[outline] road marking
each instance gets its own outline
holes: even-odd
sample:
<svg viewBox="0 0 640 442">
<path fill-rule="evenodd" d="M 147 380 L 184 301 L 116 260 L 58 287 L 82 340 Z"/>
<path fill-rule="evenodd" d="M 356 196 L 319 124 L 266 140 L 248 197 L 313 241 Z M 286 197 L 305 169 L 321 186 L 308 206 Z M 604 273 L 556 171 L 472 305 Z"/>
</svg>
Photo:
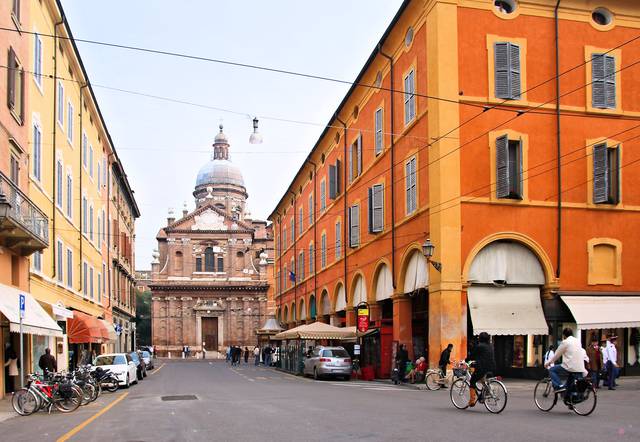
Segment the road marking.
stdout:
<svg viewBox="0 0 640 442">
<path fill-rule="evenodd" d="M 89 418 L 59 438 L 58 438 L 56 442 L 64 442 L 68 440 L 88 425 L 99 417 L 124 399 L 129 393 L 125 391 L 121 396 Z"/>
<path fill-rule="evenodd" d="M 156 369 L 151 373 L 149 374 L 152 375 L 156 373 L 162 369 L 166 364 L 167 363 L 163 363 L 161 366 Z"/>
<path fill-rule="evenodd" d="M 250 378 L 249 378 L 247 379 L 251 382 L 255 382 L 255 380 Z"/>
</svg>

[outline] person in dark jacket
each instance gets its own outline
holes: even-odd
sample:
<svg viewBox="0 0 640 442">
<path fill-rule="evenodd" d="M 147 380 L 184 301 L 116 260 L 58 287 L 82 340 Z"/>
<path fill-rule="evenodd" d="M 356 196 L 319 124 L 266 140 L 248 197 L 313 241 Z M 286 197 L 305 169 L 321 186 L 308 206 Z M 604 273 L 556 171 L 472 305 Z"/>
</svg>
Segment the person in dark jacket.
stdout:
<svg viewBox="0 0 640 442">
<path fill-rule="evenodd" d="M 453 344 L 449 343 L 446 348 L 442 351 L 439 362 L 439 367 L 442 373 L 442 377 L 446 377 L 447 369 L 448 364 L 450 364 L 450 358 L 451 352 L 453 348 Z"/>
<path fill-rule="evenodd" d="M 249 351 L 248 347 L 245 346 L 244 351 L 244 360 L 245 364 L 248 364 L 249 355 Z"/>
<path fill-rule="evenodd" d="M 493 349 L 490 343 L 490 335 L 485 332 L 481 332 L 478 339 L 478 343 L 474 348 L 470 359 L 474 361 L 475 370 L 471 377 L 470 384 L 472 388 L 470 388 L 470 395 L 469 406 L 471 407 L 475 406 L 477 399 L 477 390 L 476 383 L 484 378 L 487 374 L 487 373 L 495 371 L 495 359 Z"/>
<path fill-rule="evenodd" d="M 48 373 L 55 373 L 57 370 L 57 364 L 56 360 L 54 356 L 50 354 L 50 348 L 45 348 L 45 354 L 41 355 L 38 365 L 45 375 Z"/>
<path fill-rule="evenodd" d="M 398 380 L 401 382 L 405 382 L 406 368 L 407 363 L 409 359 L 407 350 L 404 344 L 401 344 L 397 352 L 396 357 L 396 364 L 398 368 Z"/>
</svg>

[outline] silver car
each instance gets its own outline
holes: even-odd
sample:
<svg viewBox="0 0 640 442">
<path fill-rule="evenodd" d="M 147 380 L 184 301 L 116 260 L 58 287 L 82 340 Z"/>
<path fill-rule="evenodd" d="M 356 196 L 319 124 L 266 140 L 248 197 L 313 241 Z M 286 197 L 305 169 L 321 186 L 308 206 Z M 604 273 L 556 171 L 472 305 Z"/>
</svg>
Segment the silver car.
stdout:
<svg viewBox="0 0 640 442">
<path fill-rule="evenodd" d="M 350 380 L 352 372 L 352 361 L 350 356 L 343 347 L 331 347 L 319 346 L 314 348 L 312 352 L 305 357 L 304 368 L 304 375 L 312 375 L 316 380 L 323 376 L 330 377 L 341 377 L 346 380 Z"/>
</svg>

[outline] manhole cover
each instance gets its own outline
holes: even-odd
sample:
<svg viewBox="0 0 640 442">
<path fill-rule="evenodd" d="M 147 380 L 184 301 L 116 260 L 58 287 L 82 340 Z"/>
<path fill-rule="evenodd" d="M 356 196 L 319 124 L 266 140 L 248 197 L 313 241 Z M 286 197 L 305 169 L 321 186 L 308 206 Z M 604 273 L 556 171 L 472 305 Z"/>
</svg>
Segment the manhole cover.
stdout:
<svg viewBox="0 0 640 442">
<path fill-rule="evenodd" d="M 180 401 L 193 400 L 197 400 L 198 398 L 194 395 L 176 395 L 174 396 L 162 396 L 161 399 L 163 401 Z"/>
</svg>

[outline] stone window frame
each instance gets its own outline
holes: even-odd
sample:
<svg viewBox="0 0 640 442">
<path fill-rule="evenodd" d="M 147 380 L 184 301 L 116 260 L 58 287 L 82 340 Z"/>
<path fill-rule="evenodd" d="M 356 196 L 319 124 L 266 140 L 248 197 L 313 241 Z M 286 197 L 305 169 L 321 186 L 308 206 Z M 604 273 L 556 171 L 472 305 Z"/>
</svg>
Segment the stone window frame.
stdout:
<svg viewBox="0 0 640 442">
<path fill-rule="evenodd" d="M 589 239 L 587 243 L 588 259 L 588 285 L 611 285 L 622 286 L 622 242 L 618 239 L 602 237 Z M 600 278 L 595 275 L 593 267 L 594 255 L 594 248 L 599 245 L 607 245 L 615 248 L 616 264 L 616 277 L 612 278 Z"/>
</svg>

